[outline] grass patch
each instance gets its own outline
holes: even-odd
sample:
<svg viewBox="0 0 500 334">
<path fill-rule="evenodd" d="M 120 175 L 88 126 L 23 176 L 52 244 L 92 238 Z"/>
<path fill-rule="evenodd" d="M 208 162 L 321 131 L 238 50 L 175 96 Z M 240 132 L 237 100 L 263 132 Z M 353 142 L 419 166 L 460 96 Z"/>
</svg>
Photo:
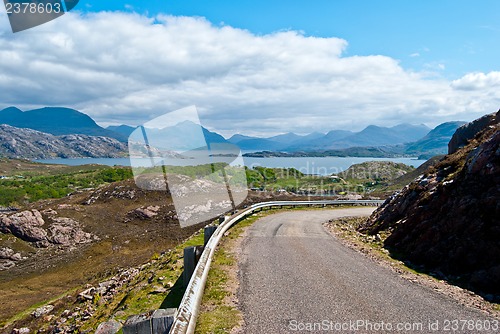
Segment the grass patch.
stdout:
<svg viewBox="0 0 500 334">
<path fill-rule="evenodd" d="M 229 306 L 221 305 L 209 313 L 202 313 L 198 320 L 199 323 L 196 327 L 195 333 L 202 333 L 225 334 L 230 332 L 232 328 L 238 326 L 241 315 L 239 311 L 233 307 Z"/>
<path fill-rule="evenodd" d="M 17 314 L 6 322 L 0 322 L 0 326 L 6 326 L 17 321 L 31 317 L 31 313 L 36 310 L 36 309 L 45 305 L 51 304 L 62 299 L 67 296 L 71 295 L 71 294 L 76 292 L 77 289 L 73 289 L 64 293 L 47 301 L 34 304 L 29 308 Z"/>
</svg>

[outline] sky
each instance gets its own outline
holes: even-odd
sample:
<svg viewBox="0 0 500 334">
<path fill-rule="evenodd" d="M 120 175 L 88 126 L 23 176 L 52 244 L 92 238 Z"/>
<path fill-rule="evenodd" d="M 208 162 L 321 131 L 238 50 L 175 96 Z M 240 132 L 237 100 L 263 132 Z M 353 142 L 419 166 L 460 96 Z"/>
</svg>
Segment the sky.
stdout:
<svg viewBox="0 0 500 334">
<path fill-rule="evenodd" d="M 25 110 L 42 106 L 67 106 L 87 113 L 101 125 L 120 124 L 139 125 L 171 111 L 196 104 L 203 125 L 228 137 L 236 133 L 265 136 L 293 131 L 303 134 L 315 131 L 326 132 L 333 129 L 360 130 L 368 125 L 391 126 L 402 123 L 425 124 L 432 127 L 446 121 L 461 120 L 468 121 L 500 109 L 500 1 L 427 0 L 417 1 L 385 0 L 287 0 L 243 0 L 123 1 L 81 0 L 73 11 L 49 23 L 15 34 L 11 32 L 4 8 L 0 9 L 0 108 L 13 105 Z"/>
</svg>

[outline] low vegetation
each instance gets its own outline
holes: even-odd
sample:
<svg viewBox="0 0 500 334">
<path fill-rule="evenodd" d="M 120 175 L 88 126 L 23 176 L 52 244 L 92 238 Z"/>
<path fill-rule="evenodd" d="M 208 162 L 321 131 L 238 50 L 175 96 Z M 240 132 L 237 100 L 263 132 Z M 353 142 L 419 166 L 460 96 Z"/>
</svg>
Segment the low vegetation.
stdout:
<svg viewBox="0 0 500 334">
<path fill-rule="evenodd" d="M 73 192 L 96 187 L 109 183 L 126 180 L 134 177 L 131 167 L 93 165 L 71 166 L 39 164 L 27 161 L 0 159 L 0 206 L 18 206 L 44 199 L 53 198 L 62 198 Z M 226 175 L 231 184 L 242 184 L 246 181 L 250 189 L 270 191 L 284 191 L 298 194 L 343 195 L 350 193 L 356 193 L 365 194 L 389 185 L 390 181 L 411 171 L 415 168 L 402 164 L 397 164 L 390 162 L 368 162 L 356 165 L 337 175 L 330 175 L 326 176 L 305 174 L 294 168 L 269 168 L 263 167 L 245 168 L 246 177 L 233 168 L 226 168 Z M 203 178 L 217 182 L 224 176 L 221 171 L 226 165 L 222 163 L 185 167 L 169 166 L 138 170 L 139 172 L 180 174 L 195 178 Z"/>
<path fill-rule="evenodd" d="M 29 162 L 25 162 L 22 164 L 3 159 L 0 163 L 0 206 L 15 206 L 22 205 L 44 199 L 53 198 L 61 198 L 75 191 L 97 187 L 103 184 L 129 179 L 133 176 L 130 168 L 120 167 L 111 167 L 98 165 L 70 166 L 59 166 L 38 164 Z"/>
<path fill-rule="evenodd" d="M 305 194 L 334 195 L 344 195 L 348 193 L 357 193 L 362 195 L 388 187 L 391 181 L 408 173 L 416 168 L 401 163 L 385 162 L 365 162 L 363 163 L 354 165 L 345 171 L 337 174 L 327 175 L 313 175 L 305 174 L 294 168 L 277 168 L 255 167 L 252 169 L 247 169 L 247 181 L 250 188 L 271 191 L 286 191 L 294 193 Z"/>
</svg>

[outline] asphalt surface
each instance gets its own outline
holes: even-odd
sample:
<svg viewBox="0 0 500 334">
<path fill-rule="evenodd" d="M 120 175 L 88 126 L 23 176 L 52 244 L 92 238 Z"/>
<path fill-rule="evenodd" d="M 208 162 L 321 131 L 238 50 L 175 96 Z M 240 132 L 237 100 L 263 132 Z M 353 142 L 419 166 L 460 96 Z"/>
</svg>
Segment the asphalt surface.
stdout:
<svg viewBox="0 0 500 334">
<path fill-rule="evenodd" d="M 251 226 L 243 243 L 239 277 L 240 281 L 239 298 L 245 320 L 244 333 L 375 333 L 500 333 L 499 322 L 480 312 L 461 305 L 453 300 L 430 289 L 408 281 L 357 252 L 344 246 L 326 231 L 321 223 L 336 217 L 360 215 L 369 215 L 373 208 L 354 208 L 350 209 L 284 212 L 262 218 Z"/>
</svg>

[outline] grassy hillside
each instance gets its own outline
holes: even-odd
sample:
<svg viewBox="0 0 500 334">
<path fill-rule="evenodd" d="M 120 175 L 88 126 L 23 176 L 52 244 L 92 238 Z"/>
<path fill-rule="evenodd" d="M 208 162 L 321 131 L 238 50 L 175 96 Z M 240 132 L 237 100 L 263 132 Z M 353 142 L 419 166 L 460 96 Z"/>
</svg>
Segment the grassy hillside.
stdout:
<svg viewBox="0 0 500 334">
<path fill-rule="evenodd" d="M 102 184 L 130 179 L 132 176 L 132 172 L 129 168 L 119 167 L 112 167 L 97 165 L 71 166 L 38 164 L 28 161 L 18 160 L 0 159 L 0 166 L 0 206 L 20 206 L 43 199 L 64 197 L 73 192 L 83 189 L 94 188 Z"/>
</svg>

